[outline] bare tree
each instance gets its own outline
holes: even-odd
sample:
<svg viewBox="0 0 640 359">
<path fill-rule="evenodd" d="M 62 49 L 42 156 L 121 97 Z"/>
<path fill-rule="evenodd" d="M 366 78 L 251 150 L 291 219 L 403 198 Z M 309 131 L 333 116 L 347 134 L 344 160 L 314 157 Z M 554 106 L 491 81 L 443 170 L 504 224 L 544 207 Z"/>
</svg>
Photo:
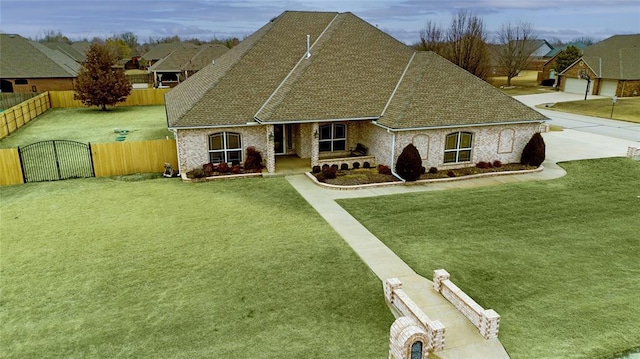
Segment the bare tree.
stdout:
<svg viewBox="0 0 640 359">
<path fill-rule="evenodd" d="M 449 45 L 449 54 L 448 59 L 452 62 L 482 79 L 487 79 L 489 72 L 489 59 L 486 42 L 486 32 L 482 19 L 465 10 L 461 10 L 453 17 L 451 25 L 447 34 L 447 41 Z"/>
<path fill-rule="evenodd" d="M 425 28 L 420 31 L 420 43 L 415 47 L 419 50 L 424 51 L 432 51 L 437 53 L 443 56 L 443 52 L 445 45 L 445 34 L 441 27 L 432 21 L 428 21 Z"/>
<path fill-rule="evenodd" d="M 465 10 L 460 10 L 452 19 L 450 27 L 445 30 L 436 24 L 429 21 L 426 26 L 420 33 L 420 43 L 415 46 L 419 50 L 433 51 L 473 74 L 483 79 L 487 79 L 489 72 L 489 56 L 486 41 L 486 31 L 482 19 Z"/>
<path fill-rule="evenodd" d="M 511 86 L 511 79 L 518 75 L 520 71 L 526 67 L 531 60 L 531 55 L 535 51 L 534 32 L 531 23 L 521 22 L 516 24 L 509 23 L 503 24 L 498 34 L 498 41 L 499 45 L 496 56 L 498 66 L 506 73 L 507 79 L 507 86 Z"/>
<path fill-rule="evenodd" d="M 580 42 L 586 45 L 586 46 L 590 46 L 594 44 L 599 42 L 599 40 L 589 36 L 582 36 L 574 39 L 570 42 L 577 43 L 575 42 Z"/>
</svg>

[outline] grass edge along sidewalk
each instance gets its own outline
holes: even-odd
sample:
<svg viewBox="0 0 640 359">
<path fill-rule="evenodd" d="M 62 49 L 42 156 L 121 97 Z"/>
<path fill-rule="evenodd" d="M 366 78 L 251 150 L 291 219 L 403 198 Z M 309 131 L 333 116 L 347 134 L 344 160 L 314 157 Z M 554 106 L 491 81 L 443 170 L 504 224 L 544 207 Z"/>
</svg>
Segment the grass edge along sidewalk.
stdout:
<svg viewBox="0 0 640 359">
<path fill-rule="evenodd" d="M 305 357 L 324 358 L 354 357 L 386 357 L 388 350 L 388 331 L 394 319 L 385 303 L 380 282 L 320 216 L 291 187 L 284 178 L 257 179 L 187 184 L 175 179 L 148 179 L 143 175 L 27 184 L 2 188 L 1 286 L 2 294 L 0 343 L 5 358 L 32 357 L 129 357 L 144 358 Z"/>
<path fill-rule="evenodd" d="M 640 97 L 634 98 L 618 98 L 614 106 L 611 98 L 594 99 L 564 102 L 559 102 L 552 105 L 538 105 L 537 107 L 542 109 L 596 117 L 631 122 L 636 123 L 640 123 Z"/>
<path fill-rule="evenodd" d="M 613 158 L 562 163 L 569 175 L 555 180 L 530 182 L 488 187 L 342 200 L 338 202 L 417 272 L 429 278 L 434 269 L 446 268 L 457 285 L 484 307 L 494 308 L 501 316 L 500 339 L 512 358 L 608 358 L 638 346 L 640 335 L 638 328 L 640 321 L 640 288 L 637 281 L 640 265 L 636 257 L 640 247 L 637 237 L 640 226 L 640 163 L 627 158 Z"/>
</svg>

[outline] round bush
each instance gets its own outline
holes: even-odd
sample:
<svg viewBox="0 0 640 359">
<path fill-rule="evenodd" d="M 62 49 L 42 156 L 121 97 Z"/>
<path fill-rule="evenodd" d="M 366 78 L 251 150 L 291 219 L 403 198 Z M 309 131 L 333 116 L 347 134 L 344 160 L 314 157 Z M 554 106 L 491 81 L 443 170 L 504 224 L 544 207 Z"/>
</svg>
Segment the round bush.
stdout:
<svg viewBox="0 0 640 359">
<path fill-rule="evenodd" d="M 498 160 L 496 160 L 493 162 L 493 166 L 497 168 L 503 167 L 502 166 L 502 162 Z"/>
<path fill-rule="evenodd" d="M 431 174 L 436 174 L 438 171 L 439 170 L 435 167 L 430 167 L 428 172 Z"/>
<path fill-rule="evenodd" d="M 410 143 L 404 148 L 402 152 L 398 158 L 396 165 L 396 171 L 398 175 L 407 181 L 413 181 L 418 180 L 421 174 L 422 162 L 421 157 L 417 149 L 414 145 Z"/>
<path fill-rule="evenodd" d="M 529 141 L 525 146 L 522 153 L 521 158 L 521 164 L 531 166 L 538 167 L 544 162 L 545 158 L 545 144 L 543 139 L 540 133 L 535 133 Z"/>
</svg>

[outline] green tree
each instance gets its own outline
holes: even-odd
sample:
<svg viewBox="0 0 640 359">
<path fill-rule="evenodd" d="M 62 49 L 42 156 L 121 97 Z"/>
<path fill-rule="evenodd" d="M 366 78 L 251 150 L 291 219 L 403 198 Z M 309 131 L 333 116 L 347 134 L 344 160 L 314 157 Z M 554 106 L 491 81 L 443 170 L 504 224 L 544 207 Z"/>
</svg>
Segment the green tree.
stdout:
<svg viewBox="0 0 640 359">
<path fill-rule="evenodd" d="M 86 61 L 81 68 L 74 84 L 74 99 L 79 100 L 86 106 L 97 106 L 106 111 L 106 105 L 114 105 L 119 102 L 123 102 L 131 91 L 131 85 L 126 78 L 122 70 L 113 68 L 116 59 L 107 46 L 102 44 L 94 43 L 90 47 L 86 55 Z"/>
<path fill-rule="evenodd" d="M 109 49 L 117 60 L 127 59 L 130 58 L 132 50 L 125 41 L 119 38 L 111 37 L 106 40 L 105 45 Z"/>
<path fill-rule="evenodd" d="M 581 51 L 577 47 L 570 45 L 566 49 L 562 51 L 557 55 L 556 60 L 555 69 L 557 73 L 561 73 L 563 71 L 581 57 Z"/>
</svg>

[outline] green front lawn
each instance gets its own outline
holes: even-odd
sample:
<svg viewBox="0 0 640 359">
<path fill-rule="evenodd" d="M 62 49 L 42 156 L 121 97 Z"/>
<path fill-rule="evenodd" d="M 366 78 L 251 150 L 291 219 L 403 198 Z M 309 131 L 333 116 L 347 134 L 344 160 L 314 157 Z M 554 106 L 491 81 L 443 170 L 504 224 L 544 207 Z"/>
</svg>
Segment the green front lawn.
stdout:
<svg viewBox="0 0 640 359">
<path fill-rule="evenodd" d="M 530 182 L 482 188 L 419 193 L 371 198 L 341 200 L 340 204 L 345 208 L 421 275 L 431 279 L 435 269 L 444 268 L 451 273 L 452 281 L 484 307 L 494 309 L 501 315 L 500 338 L 512 358 L 608 358 L 617 353 L 640 346 L 640 162 L 619 158 L 571 162 L 562 165 L 569 173 L 558 180 Z"/>
<path fill-rule="evenodd" d="M 129 130 L 125 141 L 139 141 L 169 138 L 173 138 L 173 134 L 167 129 L 166 116 L 164 106 L 131 106 L 129 107 L 113 107 L 106 111 L 101 111 L 96 108 L 58 108 L 50 109 L 26 125 L 4 139 L 0 140 L 0 148 L 9 148 L 28 145 L 35 142 L 47 140 L 72 140 L 85 143 L 89 142 L 96 143 L 115 141 L 119 134 L 114 132 L 115 129 L 122 130 Z"/>
<path fill-rule="evenodd" d="M 614 106 L 610 98 L 563 102 L 557 103 L 550 107 L 538 106 L 545 109 L 584 115 L 605 118 L 612 118 L 618 120 L 640 123 L 640 97 L 633 98 L 619 98 Z M 613 115 L 612 113 L 613 106 Z"/>
<path fill-rule="evenodd" d="M 511 88 L 505 88 L 507 81 L 507 76 L 497 76 L 489 78 L 488 82 L 494 86 L 500 88 L 505 93 L 511 96 L 527 95 L 532 94 L 538 94 L 555 91 L 549 86 L 542 86 L 538 84 L 537 79 L 538 71 L 524 70 L 526 71 L 521 71 L 519 75 L 511 79 Z"/>
<path fill-rule="evenodd" d="M 1 262 L 0 343 L 3 358 L 297 358 L 384 358 L 388 351 L 388 331 L 394 319 L 384 301 L 381 283 L 321 217 L 307 204 L 283 178 L 235 180 L 188 184 L 177 180 L 141 175 L 116 178 L 96 178 L 0 187 L 2 231 L 0 245 Z"/>
</svg>

